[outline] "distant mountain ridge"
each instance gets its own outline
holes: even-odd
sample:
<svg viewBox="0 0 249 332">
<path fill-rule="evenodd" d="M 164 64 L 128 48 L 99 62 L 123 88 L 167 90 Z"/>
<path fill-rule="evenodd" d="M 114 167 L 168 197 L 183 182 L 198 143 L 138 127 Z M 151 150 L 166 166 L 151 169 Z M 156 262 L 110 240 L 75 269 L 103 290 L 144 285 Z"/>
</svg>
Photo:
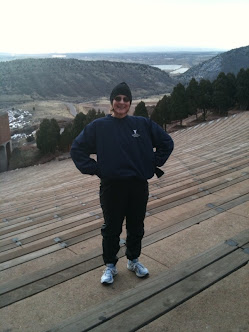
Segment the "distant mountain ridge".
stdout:
<svg viewBox="0 0 249 332">
<path fill-rule="evenodd" d="M 199 81 L 201 78 L 212 80 L 216 79 L 216 78 L 220 72 L 237 74 L 241 68 L 249 68 L 249 46 L 239 48 L 230 50 L 230 51 L 222 53 L 210 59 L 191 68 L 183 74 L 178 76 L 179 81 L 183 83 L 187 83 L 193 78 Z"/>
<path fill-rule="evenodd" d="M 138 98 L 170 92 L 175 85 L 175 81 L 166 73 L 157 68 L 142 64 L 104 61 L 87 61 L 72 59 L 55 59 L 28 59 L 0 62 L 0 101 L 4 99 L 3 97 L 20 96 L 25 96 L 29 99 L 50 99 L 77 100 L 82 101 L 96 99 L 102 97 L 109 97 L 112 88 L 118 83 L 125 81 L 130 85 L 133 95 Z"/>
</svg>

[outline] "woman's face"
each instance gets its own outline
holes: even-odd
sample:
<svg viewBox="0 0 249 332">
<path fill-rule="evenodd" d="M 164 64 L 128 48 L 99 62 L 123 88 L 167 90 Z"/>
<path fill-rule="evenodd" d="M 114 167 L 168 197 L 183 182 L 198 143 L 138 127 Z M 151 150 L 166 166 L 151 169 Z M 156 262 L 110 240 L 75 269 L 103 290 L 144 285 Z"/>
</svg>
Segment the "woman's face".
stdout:
<svg viewBox="0 0 249 332">
<path fill-rule="evenodd" d="M 128 97 L 124 95 L 117 95 L 113 100 L 113 105 L 112 103 L 113 109 L 113 116 L 119 118 L 124 118 L 127 114 L 130 108 L 130 101 Z"/>
</svg>

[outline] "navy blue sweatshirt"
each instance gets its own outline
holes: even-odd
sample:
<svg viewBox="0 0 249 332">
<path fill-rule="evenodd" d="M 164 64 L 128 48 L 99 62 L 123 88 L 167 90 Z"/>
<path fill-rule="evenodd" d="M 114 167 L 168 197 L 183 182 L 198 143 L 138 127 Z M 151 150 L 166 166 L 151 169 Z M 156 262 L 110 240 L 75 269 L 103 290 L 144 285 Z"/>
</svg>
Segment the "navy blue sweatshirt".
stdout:
<svg viewBox="0 0 249 332">
<path fill-rule="evenodd" d="M 96 175 L 102 179 L 123 179 L 131 177 L 135 177 L 144 180 L 151 179 L 158 170 L 157 167 L 163 165 L 169 157 L 173 149 L 174 144 L 172 138 L 158 125 L 149 119 L 143 117 L 129 116 L 120 119 L 109 115 L 105 117 L 101 118 L 95 120 L 86 126 L 82 132 L 77 136 L 72 145 L 71 150 L 71 156 L 77 168 L 84 174 Z M 89 156 L 92 154 L 97 154 L 97 161 Z"/>
</svg>

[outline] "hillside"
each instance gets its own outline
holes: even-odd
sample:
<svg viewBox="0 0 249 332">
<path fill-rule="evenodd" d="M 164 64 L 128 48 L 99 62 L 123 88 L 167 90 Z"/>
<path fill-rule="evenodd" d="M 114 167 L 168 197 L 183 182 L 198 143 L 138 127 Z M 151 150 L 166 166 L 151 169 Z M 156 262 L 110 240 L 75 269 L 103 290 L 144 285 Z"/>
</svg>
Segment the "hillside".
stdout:
<svg viewBox="0 0 249 332">
<path fill-rule="evenodd" d="M 183 74 L 177 77 L 183 83 L 188 83 L 193 77 L 197 80 L 204 79 L 214 80 L 220 72 L 237 74 L 241 68 L 249 68 L 249 46 L 246 46 L 228 51 L 220 54 L 191 68 Z"/>
<path fill-rule="evenodd" d="M 84 61 L 73 59 L 24 59 L 20 60 L 9 61 L 0 63 L 0 103 L 11 99 L 11 98 L 24 100 L 41 99 L 56 99 L 82 101 L 108 96 L 113 86 L 122 81 L 126 81 L 130 86 L 133 92 L 134 97 L 142 97 L 170 92 L 176 82 L 166 73 L 157 68 L 141 64 L 104 61 Z"/>
</svg>

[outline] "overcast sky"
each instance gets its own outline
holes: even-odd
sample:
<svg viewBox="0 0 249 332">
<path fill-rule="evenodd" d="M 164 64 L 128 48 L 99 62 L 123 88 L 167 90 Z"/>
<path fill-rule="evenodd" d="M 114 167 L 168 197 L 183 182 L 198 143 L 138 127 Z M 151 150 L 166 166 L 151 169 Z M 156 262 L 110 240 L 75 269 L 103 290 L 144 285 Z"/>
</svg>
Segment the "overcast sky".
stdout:
<svg viewBox="0 0 249 332">
<path fill-rule="evenodd" d="M 1 15 L 0 24 L 0 52 L 23 53 L 54 53 L 77 52 L 106 51 L 132 51 L 138 48 L 141 50 L 170 48 L 203 48 L 227 50 L 249 45 L 249 29 L 248 24 L 249 0 L 128 0 L 122 1 L 112 0 L 0 0 Z"/>
</svg>

